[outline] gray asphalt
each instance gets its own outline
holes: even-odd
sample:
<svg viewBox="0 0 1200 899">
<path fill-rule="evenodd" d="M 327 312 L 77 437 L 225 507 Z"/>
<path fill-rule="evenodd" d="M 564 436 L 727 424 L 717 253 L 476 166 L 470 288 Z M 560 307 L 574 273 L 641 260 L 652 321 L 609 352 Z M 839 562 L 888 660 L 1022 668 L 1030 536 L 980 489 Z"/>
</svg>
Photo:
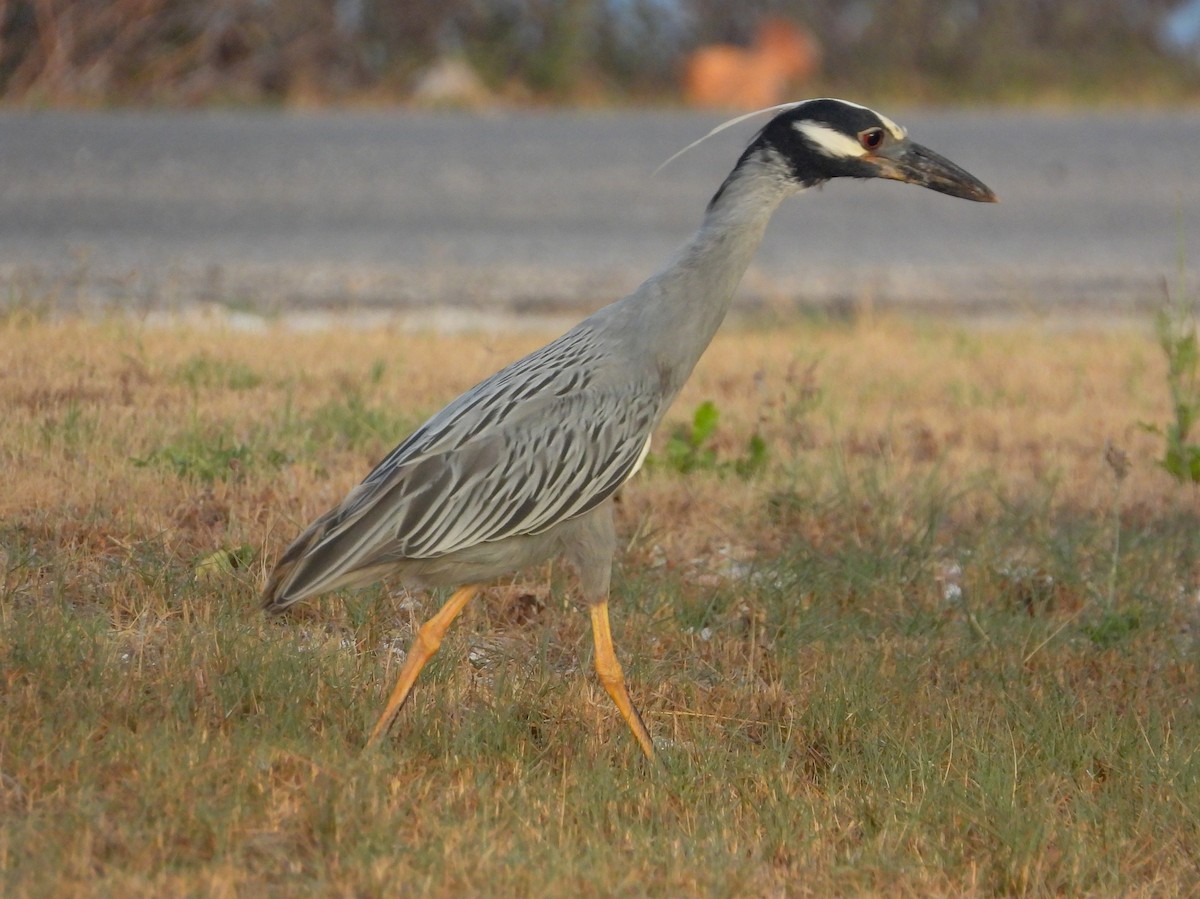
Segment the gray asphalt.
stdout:
<svg viewBox="0 0 1200 899">
<path fill-rule="evenodd" d="M 467 113 L 0 113 L 0 302 L 175 309 L 205 302 L 272 312 L 312 309 L 506 311 L 531 315 L 591 308 L 633 288 L 692 232 L 707 201 L 757 126 L 750 122 L 724 133 L 652 178 L 658 163 L 720 120 L 720 116 L 674 111 Z M 1177 281 L 1181 243 L 1188 270 L 1200 269 L 1200 114 L 1067 114 L 983 111 L 951 113 L 887 109 L 915 137 L 986 181 L 1002 199 L 999 206 L 973 204 L 893 183 L 834 183 L 789 202 L 773 222 L 765 245 L 742 287 L 742 308 L 856 304 L 1121 313 L 1161 303 L 1163 281 Z"/>
</svg>

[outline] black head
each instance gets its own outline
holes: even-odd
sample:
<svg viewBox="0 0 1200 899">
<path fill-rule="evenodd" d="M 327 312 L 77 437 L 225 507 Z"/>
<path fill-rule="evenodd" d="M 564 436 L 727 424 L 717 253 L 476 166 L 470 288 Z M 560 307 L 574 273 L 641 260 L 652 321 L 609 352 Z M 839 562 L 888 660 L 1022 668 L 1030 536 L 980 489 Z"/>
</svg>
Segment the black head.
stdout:
<svg viewBox="0 0 1200 899">
<path fill-rule="evenodd" d="M 996 197 L 986 185 L 947 159 L 908 139 L 907 131 L 885 116 L 863 106 L 836 99 L 817 99 L 798 103 L 787 108 L 768 123 L 746 150 L 738 164 L 764 156 L 781 161 L 788 169 L 789 176 L 803 188 L 838 177 L 883 178 L 915 184 L 956 197 L 983 202 L 996 202 Z"/>
</svg>

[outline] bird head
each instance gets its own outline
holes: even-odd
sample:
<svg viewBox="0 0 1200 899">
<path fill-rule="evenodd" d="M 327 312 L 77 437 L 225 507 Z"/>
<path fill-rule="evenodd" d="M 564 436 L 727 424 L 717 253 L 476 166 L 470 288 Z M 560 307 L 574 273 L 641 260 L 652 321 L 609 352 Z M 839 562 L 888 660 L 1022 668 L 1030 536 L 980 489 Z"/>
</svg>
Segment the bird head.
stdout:
<svg viewBox="0 0 1200 899">
<path fill-rule="evenodd" d="M 890 179 L 918 185 L 952 196 L 980 202 L 996 202 L 995 194 L 978 179 L 947 159 L 908 138 L 906 130 L 888 118 L 866 107 L 836 99 L 815 99 L 788 105 L 764 127 L 743 154 L 742 160 L 763 158 L 764 154 L 785 164 L 789 177 L 801 187 L 808 187 L 839 177 Z"/>
</svg>

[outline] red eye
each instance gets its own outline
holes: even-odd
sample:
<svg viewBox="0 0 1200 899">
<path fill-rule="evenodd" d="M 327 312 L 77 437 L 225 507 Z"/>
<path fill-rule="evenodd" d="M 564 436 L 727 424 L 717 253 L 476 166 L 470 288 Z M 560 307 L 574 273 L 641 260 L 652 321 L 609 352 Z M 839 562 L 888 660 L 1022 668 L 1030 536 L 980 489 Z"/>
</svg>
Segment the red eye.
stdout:
<svg viewBox="0 0 1200 899">
<path fill-rule="evenodd" d="M 884 131 L 880 128 L 873 128 L 860 133 L 859 138 L 861 145 L 870 152 L 876 150 L 882 145 L 884 138 Z"/>
</svg>

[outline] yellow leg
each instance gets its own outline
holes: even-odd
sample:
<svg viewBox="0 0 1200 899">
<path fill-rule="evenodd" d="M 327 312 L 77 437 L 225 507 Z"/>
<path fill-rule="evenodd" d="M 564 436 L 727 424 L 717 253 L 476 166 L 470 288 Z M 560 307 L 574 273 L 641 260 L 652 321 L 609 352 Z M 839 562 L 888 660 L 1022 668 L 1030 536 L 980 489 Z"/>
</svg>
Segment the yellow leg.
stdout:
<svg viewBox="0 0 1200 899">
<path fill-rule="evenodd" d="M 368 746 L 374 745 L 384 735 L 407 698 L 421 670 L 438 649 L 447 630 L 463 609 L 479 592 L 480 586 L 470 585 L 456 591 L 440 610 L 419 629 L 402 667 L 397 681 L 383 713 L 376 724 L 368 740 Z"/>
<path fill-rule="evenodd" d="M 655 756 L 654 748 L 649 734 L 627 691 L 622 669 L 616 657 L 610 627 L 607 602 L 601 602 L 590 607 L 595 647 L 595 667 L 600 681 L 622 715 L 647 758 L 653 760 Z"/>
</svg>

